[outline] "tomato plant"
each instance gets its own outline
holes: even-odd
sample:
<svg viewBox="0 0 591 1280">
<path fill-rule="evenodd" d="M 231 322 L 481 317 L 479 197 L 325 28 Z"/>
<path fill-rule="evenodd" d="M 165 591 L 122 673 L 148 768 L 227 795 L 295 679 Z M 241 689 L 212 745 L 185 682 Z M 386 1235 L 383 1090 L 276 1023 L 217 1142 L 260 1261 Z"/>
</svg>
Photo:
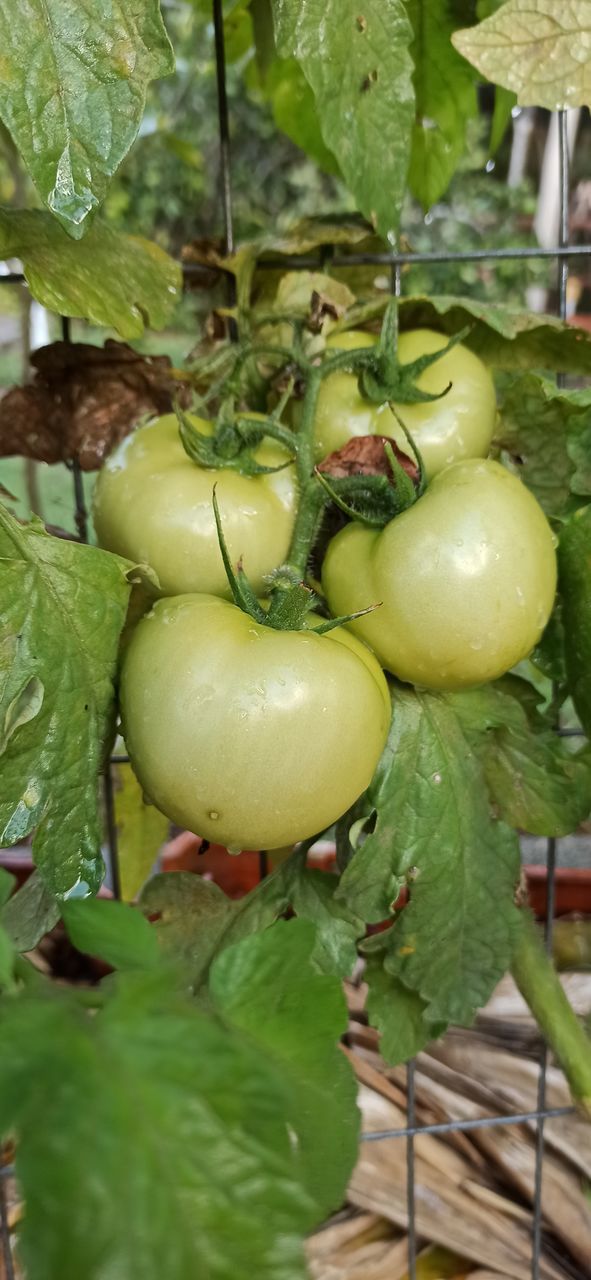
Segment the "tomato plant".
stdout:
<svg viewBox="0 0 591 1280">
<path fill-rule="evenodd" d="M 288 550 L 295 509 L 294 473 L 284 449 L 271 440 L 256 449 L 255 460 L 260 466 L 284 468 L 263 475 L 247 475 L 231 469 L 204 469 L 190 459 L 182 446 L 177 418 L 172 413 L 139 428 L 111 454 L 99 476 L 94 492 L 93 517 L 100 545 L 137 563 L 147 563 L 155 572 L 165 595 L 194 591 L 228 594 L 228 585 L 219 548 L 211 498 L 216 486 L 229 551 L 236 561 L 240 555 L 257 591 L 263 589 L 264 576 L 285 558 Z M 193 416 L 191 422 L 201 433 L 211 432 L 211 425 Z"/>
<path fill-rule="evenodd" d="M 362 643 L 341 628 L 321 636 L 309 631 L 277 631 L 257 623 L 233 604 L 201 595 L 160 602 L 137 629 L 126 656 L 121 683 L 121 706 L 126 740 L 139 780 L 158 806 L 177 823 L 232 848 L 275 848 L 307 837 L 331 825 L 368 786 L 385 741 L 390 718 L 390 697 L 379 665 Z M 158 727 L 168 725 L 165 742 Z"/>
<path fill-rule="evenodd" d="M 455 464 L 438 475 L 418 501 L 379 532 L 352 522 L 329 545 L 323 569 L 323 584 L 330 607 L 337 613 L 349 613 L 380 600 L 379 609 L 348 624 L 374 649 L 383 665 L 402 680 L 432 688 L 451 689 L 480 684 L 500 676 L 532 651 L 550 617 L 556 589 L 556 560 L 553 535 L 540 506 L 521 482 L 496 462 L 475 460 Z"/>
<path fill-rule="evenodd" d="M 395 412 L 403 421 L 420 451 L 427 475 L 430 479 L 448 465 L 464 458 L 486 456 L 491 444 L 496 420 L 496 402 L 494 384 L 490 371 L 479 358 L 463 344 L 458 344 L 418 375 L 417 386 L 424 392 L 435 394 L 446 392 L 435 402 L 393 405 Z M 315 429 L 315 449 L 318 460 L 339 449 L 352 437 L 373 434 L 389 435 L 404 451 L 409 452 L 407 439 L 388 403 L 374 404 L 362 396 L 356 377 L 345 369 L 331 375 L 324 381 L 318 400 Z M 429 329 L 417 329 L 400 333 L 398 341 L 398 357 L 402 366 L 445 348 L 447 340 L 444 335 Z M 346 331 L 328 339 L 328 347 L 346 350 L 373 346 L 377 340 L 363 331 Z"/>
<path fill-rule="evenodd" d="M 257 74 L 282 126 L 347 184 L 365 218 L 310 219 L 232 250 L 231 176 L 224 166 L 225 241 L 191 242 L 175 262 L 160 246 L 116 231 L 98 215 L 110 180 L 138 131 L 149 82 L 175 66 L 157 0 L 114 5 L 32 2 L 0 8 L 3 69 L 0 98 L 12 197 L 26 188 L 18 151 L 46 209 L 0 209 L 0 252 L 37 301 L 62 316 L 98 323 L 130 340 L 166 325 L 183 286 L 221 278 L 230 286 L 182 368 L 124 344 L 57 341 L 35 356 L 33 378 L 1 400 L 0 452 L 70 464 L 76 499 L 76 538 L 0 507 L 0 847 L 30 841 L 35 872 L 21 889 L 0 866 L 0 1144 L 9 1139 L 25 1207 L 18 1254 L 29 1280 L 103 1280 L 108 1277 L 305 1280 L 304 1236 L 343 1203 L 358 1145 L 357 1082 L 339 1043 L 349 1024 L 342 983 L 363 960 L 367 1014 L 388 1063 L 404 1062 L 453 1023 L 469 1026 L 509 968 L 587 1115 L 591 1113 L 591 1041 L 567 1000 L 521 892 L 520 832 L 560 838 L 591 813 L 591 746 L 555 733 L 564 716 L 591 724 L 591 392 L 591 336 L 551 317 L 493 308 L 474 298 L 386 296 L 385 267 L 405 289 L 416 255 L 397 252 L 406 178 L 426 207 L 441 196 L 459 159 L 477 99 L 472 62 L 499 69 L 491 154 L 510 116 L 512 95 L 552 108 L 585 105 L 585 46 L 573 78 L 571 44 L 583 17 L 528 46 L 528 58 L 509 57 L 524 0 L 478 4 L 486 23 L 452 38 L 454 21 L 474 21 L 474 5 L 330 0 L 322 7 L 291 0 L 213 6 L 221 124 L 225 129 L 223 23 L 229 59 Z M 237 851 L 244 845 L 282 846 L 267 877 L 235 902 L 205 875 L 151 874 L 169 818 Z M 116 970 L 106 981 L 55 984 L 29 957 L 60 920 L 73 946 Z M 189 86 L 174 85 L 165 117 L 167 156 L 185 156 L 207 207 L 210 164 L 169 125 Z M 99 900 L 105 842 L 115 857 L 115 822 L 122 859 L 134 858 L 120 884 L 135 904 Z M 98 478 L 93 511 L 101 548 L 88 544 L 83 479 L 147 413 L 165 414 L 120 442 Z M 336 841 L 338 873 L 327 877 L 308 864 L 308 849 L 320 835 Z M 115 741 L 117 767 L 133 766 L 126 789 L 100 788 Z M 194 12 L 211 21 L 209 2 L 178 9 L 188 42 Z M 571 250 L 561 246 L 561 303 Z M 558 601 L 554 546 L 552 529 L 560 537 Z M 576 375 L 568 391 L 557 374 Z"/>
</svg>

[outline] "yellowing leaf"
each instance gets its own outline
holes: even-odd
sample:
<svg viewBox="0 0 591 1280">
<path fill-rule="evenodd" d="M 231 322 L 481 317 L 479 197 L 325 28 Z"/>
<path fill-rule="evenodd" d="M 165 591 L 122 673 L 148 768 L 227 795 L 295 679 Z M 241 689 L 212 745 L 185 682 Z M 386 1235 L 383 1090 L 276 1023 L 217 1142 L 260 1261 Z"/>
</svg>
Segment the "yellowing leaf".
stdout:
<svg viewBox="0 0 591 1280">
<path fill-rule="evenodd" d="M 81 242 L 72 241 L 50 214 L 40 210 L 0 211 L 0 258 L 20 258 L 33 297 L 50 310 L 63 315 L 82 318 L 116 329 L 123 338 L 132 339 L 141 335 L 147 323 L 153 328 L 162 328 L 180 298 L 182 278 L 178 264 L 156 244 L 146 239 L 117 232 L 105 224 L 96 223 Z"/>
<path fill-rule="evenodd" d="M 155 806 L 146 802 L 141 788 L 130 766 L 124 765 L 115 768 L 115 800 L 121 893 L 123 900 L 128 902 L 133 900 L 147 879 L 169 830 L 169 821 Z"/>
<path fill-rule="evenodd" d="M 488 79 L 516 93 L 519 104 L 544 107 L 553 110 L 591 104 L 591 0 L 508 0 L 497 11 L 476 26 L 456 32 L 452 39 L 456 49 Z"/>
</svg>

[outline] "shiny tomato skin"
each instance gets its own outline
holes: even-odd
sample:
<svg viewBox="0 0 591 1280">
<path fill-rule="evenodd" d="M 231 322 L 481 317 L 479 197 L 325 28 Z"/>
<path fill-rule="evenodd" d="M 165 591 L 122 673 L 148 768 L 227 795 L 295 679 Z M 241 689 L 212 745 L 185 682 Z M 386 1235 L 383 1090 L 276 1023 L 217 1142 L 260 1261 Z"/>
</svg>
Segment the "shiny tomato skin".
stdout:
<svg viewBox="0 0 591 1280">
<path fill-rule="evenodd" d="M 140 427 L 111 453 L 98 477 L 93 498 L 93 517 L 99 545 L 137 563 L 147 563 L 156 573 L 164 596 L 199 590 L 226 596 L 230 595 L 218 543 L 212 503 L 214 485 L 231 560 L 236 563 L 241 556 L 256 592 L 263 591 L 264 577 L 287 557 L 294 519 L 296 496 L 293 466 L 272 474 L 250 477 L 229 469 L 211 470 L 200 467 L 189 458 L 181 444 L 176 416 L 171 413 Z M 272 467 L 286 461 L 287 452 L 273 442 L 265 442 L 256 452 L 258 462 Z M 197 429 L 206 433 L 211 430 L 210 424 L 192 416 Z"/>
<path fill-rule="evenodd" d="M 177 824 L 232 850 L 282 847 L 322 831 L 348 809 L 369 784 L 385 742 L 391 714 L 389 690 L 377 660 L 361 642 L 341 627 L 321 637 L 309 631 L 277 631 L 257 623 L 229 602 L 207 595 L 187 595 L 160 601 L 138 625 L 123 661 L 120 696 L 124 732 L 133 767 L 148 796 Z"/>
<path fill-rule="evenodd" d="M 494 384 L 490 372 L 480 359 L 461 343 L 420 374 L 416 384 L 421 390 L 434 394 L 441 392 L 451 383 L 451 387 L 440 400 L 426 403 L 395 405 L 396 411 L 413 437 L 422 456 L 429 480 L 453 462 L 469 457 L 486 456 L 490 447 L 496 421 L 496 404 Z M 319 459 L 340 448 L 356 435 L 383 434 L 394 438 L 403 450 L 409 451 L 406 438 L 388 404 L 375 404 L 362 398 L 355 376 L 345 370 L 328 375 L 321 388 L 315 422 L 316 455 Z M 399 336 L 398 353 L 401 364 L 405 364 L 443 348 L 449 340 L 447 336 L 429 329 L 403 331 Z M 348 349 L 372 346 L 378 339 L 362 331 L 347 331 L 328 340 L 328 347 Z"/>
<path fill-rule="evenodd" d="M 532 650 L 548 621 L 556 591 L 556 557 L 552 532 L 537 501 L 518 478 L 494 461 L 470 460 L 456 464 L 439 474 L 415 504 L 379 531 L 352 522 L 330 542 L 323 568 L 323 585 L 332 613 L 344 615 L 381 601 L 376 611 L 351 623 L 351 629 L 371 646 L 384 667 L 402 680 L 429 688 L 449 690 L 485 683 L 505 673 Z"/>
</svg>

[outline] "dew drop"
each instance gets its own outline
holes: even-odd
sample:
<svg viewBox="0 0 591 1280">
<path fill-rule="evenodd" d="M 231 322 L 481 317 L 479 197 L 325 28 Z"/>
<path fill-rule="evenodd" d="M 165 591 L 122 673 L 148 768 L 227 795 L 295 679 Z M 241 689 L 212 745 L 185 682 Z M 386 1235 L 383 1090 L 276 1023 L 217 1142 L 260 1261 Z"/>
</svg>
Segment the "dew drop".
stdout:
<svg viewBox="0 0 591 1280">
<path fill-rule="evenodd" d="M 208 816 L 212 821 L 218 820 L 220 816 L 219 812 L 214 810 L 210 810 L 212 811 L 209 811 Z"/>
<path fill-rule="evenodd" d="M 435 772 L 432 776 L 431 780 L 436 786 L 442 782 L 442 776 L 440 772 Z"/>
</svg>

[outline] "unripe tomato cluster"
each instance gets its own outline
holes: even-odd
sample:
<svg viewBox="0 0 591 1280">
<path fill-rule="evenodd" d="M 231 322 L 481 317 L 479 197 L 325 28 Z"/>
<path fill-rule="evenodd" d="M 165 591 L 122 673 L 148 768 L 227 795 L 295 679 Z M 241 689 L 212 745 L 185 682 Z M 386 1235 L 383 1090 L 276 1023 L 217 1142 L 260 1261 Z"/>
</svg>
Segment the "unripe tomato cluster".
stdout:
<svg viewBox="0 0 591 1280">
<path fill-rule="evenodd" d="M 388 406 L 363 399 L 356 376 L 345 369 L 330 373 L 322 383 L 314 421 L 314 451 L 318 460 L 358 435 L 385 434 L 410 452 L 399 418 L 411 433 L 429 482 L 423 496 L 380 530 L 352 520 L 329 543 L 321 573 L 327 605 L 334 617 L 380 606 L 323 635 L 313 631 L 313 617 L 299 630 L 274 630 L 232 605 L 211 503 L 214 485 L 231 561 L 241 561 L 256 593 L 264 593 L 266 576 L 287 559 L 298 499 L 294 468 L 280 443 L 260 444 L 256 457 L 265 466 L 287 465 L 271 474 L 249 475 L 200 467 L 183 451 L 174 414 L 141 427 L 110 456 L 97 482 L 93 515 L 100 545 L 155 570 L 163 597 L 138 625 L 125 654 L 120 687 L 123 728 L 132 763 L 147 794 L 174 821 L 232 849 L 277 847 L 297 842 L 329 827 L 368 787 L 387 737 L 392 701 L 382 668 L 399 679 L 437 691 L 474 686 L 498 677 L 530 653 L 549 619 L 556 588 L 554 538 L 540 506 L 518 478 L 497 462 L 486 459 L 494 431 L 496 407 L 491 373 L 473 353 L 459 343 L 419 375 L 418 388 L 436 394 L 450 388 L 438 401 Z M 400 334 L 399 359 L 402 364 L 445 347 L 447 338 L 429 329 Z M 370 334 L 354 332 L 332 339 L 332 348 L 359 348 L 376 342 Z M 209 424 L 194 420 L 202 434 Z"/>
</svg>

